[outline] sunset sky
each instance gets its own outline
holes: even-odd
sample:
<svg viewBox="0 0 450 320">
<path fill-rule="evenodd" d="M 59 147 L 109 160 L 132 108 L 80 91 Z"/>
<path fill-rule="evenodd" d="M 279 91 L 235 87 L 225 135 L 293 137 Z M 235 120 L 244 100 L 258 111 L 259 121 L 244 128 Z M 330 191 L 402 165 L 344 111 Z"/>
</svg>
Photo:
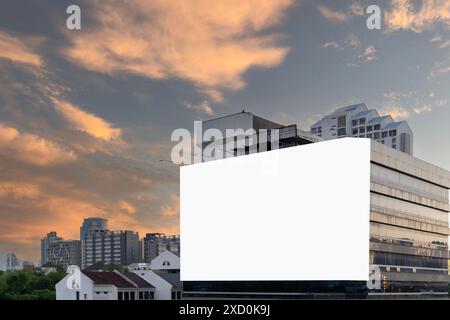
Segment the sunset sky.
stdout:
<svg viewBox="0 0 450 320">
<path fill-rule="evenodd" d="M 39 262 L 40 238 L 53 229 L 66 239 L 79 238 L 79 228 L 85 216 L 102 216 L 109 219 L 111 228 L 137 230 L 142 237 L 146 232 L 178 233 L 178 167 L 158 160 L 170 158 L 170 133 L 177 128 L 193 129 L 193 121 L 245 110 L 284 124 L 297 123 L 303 130 L 336 107 L 361 102 L 399 119 L 407 119 L 415 135 L 415 156 L 450 170 L 450 0 L 323 1 L 294 0 L 187 0 L 179 1 L 155 0 L 105 1 L 3 0 L 0 4 L 0 252 L 15 252 L 19 258 Z M 383 11 L 382 30 L 367 30 L 365 8 L 368 4 L 378 4 Z M 77 3 L 82 9 L 82 30 L 66 29 L 66 6 Z"/>
</svg>

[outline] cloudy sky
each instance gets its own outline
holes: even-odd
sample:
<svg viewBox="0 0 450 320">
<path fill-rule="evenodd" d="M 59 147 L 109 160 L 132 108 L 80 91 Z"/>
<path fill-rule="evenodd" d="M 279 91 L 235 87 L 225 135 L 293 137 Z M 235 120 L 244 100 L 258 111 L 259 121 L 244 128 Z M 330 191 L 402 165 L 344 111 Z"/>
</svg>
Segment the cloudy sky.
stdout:
<svg viewBox="0 0 450 320">
<path fill-rule="evenodd" d="M 325 1 L 287 0 L 166 1 L 162 0 L 76 1 L 82 11 L 82 30 L 66 29 L 66 8 L 75 1 L 31 0 L 2 0 L 0 6 L 0 251 L 15 252 L 21 259 L 39 260 L 39 238 L 52 229 L 66 238 L 77 238 L 83 217 L 100 216 L 109 218 L 112 229 L 134 229 L 142 235 L 146 232 L 178 233 L 178 168 L 160 160 L 169 158 L 171 149 L 170 134 L 176 128 L 192 129 L 193 121 L 236 112 L 243 109 L 285 124 L 298 123 L 303 130 L 336 107 L 361 102 L 400 119 L 407 119 L 415 134 L 415 155 L 450 170 L 450 0 Z M 382 30 L 367 30 L 365 9 L 370 3 L 379 5 L 383 13 Z"/>
</svg>

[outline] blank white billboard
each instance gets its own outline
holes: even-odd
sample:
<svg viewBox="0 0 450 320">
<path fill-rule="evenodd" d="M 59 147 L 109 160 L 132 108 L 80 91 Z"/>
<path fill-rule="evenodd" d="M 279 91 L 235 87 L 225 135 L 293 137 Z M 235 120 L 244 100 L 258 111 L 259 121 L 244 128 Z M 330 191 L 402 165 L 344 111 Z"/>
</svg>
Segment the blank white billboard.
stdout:
<svg viewBox="0 0 450 320">
<path fill-rule="evenodd" d="M 369 272 L 370 149 L 370 139 L 345 138 L 306 145 L 180 167 L 181 281 L 272 280 L 354 280 L 367 281 Z"/>
</svg>

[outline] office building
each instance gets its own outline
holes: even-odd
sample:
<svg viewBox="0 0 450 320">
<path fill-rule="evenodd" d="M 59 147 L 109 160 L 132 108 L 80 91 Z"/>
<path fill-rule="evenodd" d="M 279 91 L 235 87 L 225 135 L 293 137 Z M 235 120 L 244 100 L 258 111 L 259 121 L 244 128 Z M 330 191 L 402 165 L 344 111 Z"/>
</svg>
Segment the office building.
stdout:
<svg viewBox="0 0 450 320">
<path fill-rule="evenodd" d="M 223 137 L 219 147 L 216 151 L 220 154 L 205 155 L 205 148 L 212 142 L 203 140 L 201 147 L 204 161 L 214 160 L 220 158 L 225 158 L 231 156 L 243 155 L 255 152 L 270 151 L 276 147 L 271 145 L 276 142 L 279 148 L 283 148 L 315 142 L 323 140 L 321 138 L 308 132 L 298 129 L 296 124 L 286 125 L 282 125 L 265 119 L 244 110 L 241 112 L 213 119 L 202 121 L 202 137 L 204 137 L 206 132 L 210 129 L 214 129 L 219 131 Z M 236 131 L 228 137 L 232 142 L 232 146 L 228 145 L 226 138 L 227 136 L 227 129 L 242 129 L 242 132 Z M 237 140 L 242 140 L 242 145 L 238 145 Z M 253 130 L 255 134 L 247 134 Z"/>
<path fill-rule="evenodd" d="M 350 137 L 360 137 L 359 129 L 365 125 L 365 137 L 371 138 L 370 218 L 369 277 L 369 282 L 353 281 L 190 281 L 184 283 L 184 297 L 238 297 L 242 298 L 307 297 L 392 296 L 448 296 L 448 241 L 449 229 L 448 225 L 450 178 L 450 172 L 412 156 L 412 132 L 405 122 L 401 124 L 393 122 L 390 117 L 379 117 L 375 111 L 367 109 L 364 104 L 339 109 L 331 115 L 326 117 L 312 127 L 322 140 L 327 140 L 347 136 L 354 128 L 358 128 L 358 135 L 349 134 Z M 234 123 L 234 115 L 207 121 L 220 129 L 240 128 L 243 124 L 239 116 Z M 339 186 L 337 181 L 327 181 L 325 176 L 323 183 L 333 183 Z M 367 126 L 372 126 L 368 131 L 373 136 L 367 136 Z M 384 135 L 390 138 L 383 142 Z M 394 127 L 397 132 L 389 133 Z M 301 202 L 301 194 L 297 199 Z M 334 155 L 330 155 L 331 162 Z"/>
<path fill-rule="evenodd" d="M 12 271 L 17 270 L 22 268 L 21 266 L 21 262 L 16 256 L 14 253 L 1 253 L 0 251 L 0 271 L 6 272 L 7 271 Z"/>
<path fill-rule="evenodd" d="M 50 231 L 41 241 L 41 265 L 52 264 L 50 265 L 61 266 L 65 268 L 71 265 L 81 265 L 81 244 L 80 240 L 65 240 L 57 235 L 56 231 Z"/>
<path fill-rule="evenodd" d="M 104 264 L 117 263 L 123 265 L 127 265 L 141 261 L 140 260 L 141 256 L 139 252 L 139 236 L 137 232 L 129 231 L 91 230 L 86 236 L 82 243 L 82 268 L 88 267 L 94 264 L 102 263 Z"/>
<path fill-rule="evenodd" d="M 90 218 L 85 218 L 81 227 L 80 228 L 80 240 L 84 240 L 90 231 L 98 231 L 107 230 L 108 228 L 108 220 L 104 218 L 96 217 L 88 217 Z"/>
<path fill-rule="evenodd" d="M 390 115 L 385 115 L 381 116 L 376 109 L 369 109 L 365 104 L 361 103 L 353 105 L 339 108 L 330 114 L 325 116 L 320 120 L 311 126 L 311 133 L 325 140 L 347 137 L 369 138 L 386 145 L 392 148 L 408 154 L 413 155 L 413 133 L 406 121 L 394 121 Z"/>
<path fill-rule="evenodd" d="M 164 251 L 167 250 L 179 256 L 180 248 L 180 240 L 179 235 L 166 235 L 163 233 L 147 233 L 143 240 L 144 262 L 149 263 Z"/>
</svg>

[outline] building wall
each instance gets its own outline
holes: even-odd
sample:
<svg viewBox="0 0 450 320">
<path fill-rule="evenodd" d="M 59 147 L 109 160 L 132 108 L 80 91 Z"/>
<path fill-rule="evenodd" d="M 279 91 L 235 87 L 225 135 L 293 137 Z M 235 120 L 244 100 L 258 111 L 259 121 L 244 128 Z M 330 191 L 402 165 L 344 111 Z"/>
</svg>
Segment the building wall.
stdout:
<svg viewBox="0 0 450 320">
<path fill-rule="evenodd" d="M 144 262 L 149 263 L 164 251 L 167 250 L 179 256 L 180 248 L 180 239 L 178 235 L 167 235 L 160 233 L 149 233 L 143 238 L 144 254 Z"/>
<path fill-rule="evenodd" d="M 67 288 L 67 280 L 71 275 L 70 273 L 55 285 L 56 295 L 56 300 L 76 300 L 77 292 L 79 292 L 79 300 L 94 300 L 93 291 L 94 285 L 91 279 L 90 279 L 85 275 L 81 272 L 80 281 L 80 289 L 78 290 L 75 290 Z"/>
<path fill-rule="evenodd" d="M 58 237 L 56 232 L 49 232 L 47 236 L 41 239 L 41 266 L 47 263 L 51 263 L 55 265 L 59 265 L 64 267 L 68 267 L 70 265 L 74 265 L 81 266 L 81 244 L 80 240 L 64 240 L 60 237 Z"/>
<path fill-rule="evenodd" d="M 93 287 L 93 292 L 92 297 L 93 295 L 93 300 L 118 300 L 118 290 L 116 286 L 112 285 L 99 285 L 95 284 Z"/>
<path fill-rule="evenodd" d="M 20 268 L 20 262 L 17 258 L 14 253 L 0 253 L 0 271 L 5 271 L 3 272 L 16 270 Z"/>
<path fill-rule="evenodd" d="M 139 237 L 138 233 L 130 231 L 114 231 L 104 230 L 90 232 L 82 243 L 82 267 L 85 268 L 97 263 L 105 263 L 103 264 L 118 263 L 124 265 L 128 265 L 139 261 Z"/>
<path fill-rule="evenodd" d="M 380 271 L 377 286 L 369 284 L 372 293 L 389 293 L 440 292 L 447 295 L 448 287 L 448 214 L 450 210 L 449 200 L 450 172 L 447 171 L 373 141 L 371 160 L 371 181 L 370 264 L 372 269 L 375 265 Z"/>
<path fill-rule="evenodd" d="M 155 300 L 170 300 L 172 299 L 171 295 L 172 285 L 159 276 L 151 270 L 138 270 L 130 269 L 130 271 L 135 273 L 142 278 L 155 287 Z"/>
</svg>

